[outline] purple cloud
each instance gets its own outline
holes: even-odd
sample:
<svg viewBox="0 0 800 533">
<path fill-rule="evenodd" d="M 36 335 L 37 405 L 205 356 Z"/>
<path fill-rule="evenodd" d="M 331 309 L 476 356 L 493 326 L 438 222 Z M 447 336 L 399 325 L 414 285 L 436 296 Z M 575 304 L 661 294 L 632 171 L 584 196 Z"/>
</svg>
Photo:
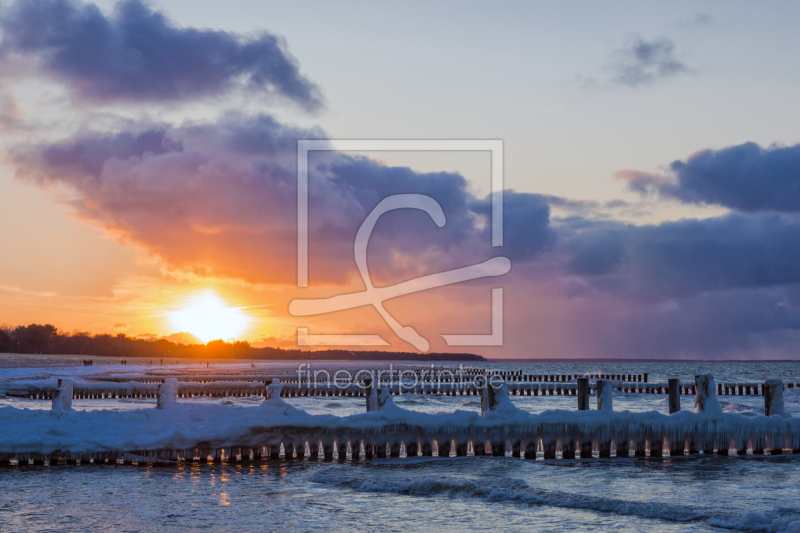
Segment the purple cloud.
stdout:
<svg viewBox="0 0 800 533">
<path fill-rule="evenodd" d="M 670 164 L 670 176 L 665 176 L 633 171 L 623 171 L 619 176 L 627 180 L 630 189 L 640 193 L 653 192 L 688 203 L 719 205 L 743 212 L 774 211 L 783 212 L 800 212 L 800 145 L 763 147 L 751 142 L 718 150 L 706 149 L 693 154 L 684 161 L 675 161 Z"/>
<path fill-rule="evenodd" d="M 21 0 L 1 12 L 0 23 L 3 37 L 0 46 L 0 55 L 5 61 L 15 54 L 31 61 L 45 74 L 67 85 L 78 98 L 96 103 L 115 102 L 171 102 L 219 95 L 239 85 L 256 93 L 280 95 L 310 110 L 318 109 L 323 103 L 318 87 L 300 73 L 297 62 L 288 52 L 282 38 L 265 32 L 247 38 L 224 31 L 177 27 L 162 13 L 137 0 L 125 0 L 117 4 L 111 15 L 105 15 L 95 4 L 85 4 L 75 0 Z"/>
</svg>

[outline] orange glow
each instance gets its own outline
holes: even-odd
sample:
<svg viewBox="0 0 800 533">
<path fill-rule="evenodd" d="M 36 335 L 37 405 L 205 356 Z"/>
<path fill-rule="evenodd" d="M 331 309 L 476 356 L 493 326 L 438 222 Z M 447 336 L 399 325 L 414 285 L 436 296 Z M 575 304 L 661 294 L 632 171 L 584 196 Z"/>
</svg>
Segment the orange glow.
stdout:
<svg viewBox="0 0 800 533">
<path fill-rule="evenodd" d="M 194 335 L 206 343 L 212 340 L 221 339 L 226 340 L 238 338 L 248 325 L 250 318 L 238 308 L 228 306 L 212 291 L 207 291 L 187 302 L 185 306 L 180 309 L 170 313 L 171 322 L 176 332 L 187 332 Z"/>
</svg>

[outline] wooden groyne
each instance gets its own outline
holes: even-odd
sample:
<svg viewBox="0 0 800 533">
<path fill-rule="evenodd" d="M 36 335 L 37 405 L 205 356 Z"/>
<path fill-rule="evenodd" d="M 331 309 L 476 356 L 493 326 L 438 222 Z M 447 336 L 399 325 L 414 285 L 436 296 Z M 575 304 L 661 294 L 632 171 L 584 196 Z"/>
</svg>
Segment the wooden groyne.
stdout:
<svg viewBox="0 0 800 533">
<path fill-rule="evenodd" d="M 384 370 L 380 369 L 368 372 L 372 378 L 381 382 L 415 381 L 420 382 L 468 382 L 480 377 L 487 378 L 496 377 L 505 382 L 570 382 L 583 377 L 606 380 L 648 383 L 648 373 L 638 374 L 523 374 L 522 371 L 512 372 L 466 369 L 410 370 Z M 337 377 L 336 373 L 323 369 L 297 371 L 265 374 L 261 373 L 247 372 L 208 374 L 182 374 L 176 378 L 181 382 L 189 382 L 206 383 L 224 381 L 256 381 L 266 384 L 277 378 L 286 383 L 317 383 L 322 381 L 355 382 L 363 381 L 364 377 L 356 377 L 363 372 L 356 372 L 355 380 L 352 373 L 348 373 L 352 378 Z M 155 384 L 163 382 L 163 377 L 149 375 L 147 376 L 115 377 L 104 377 L 95 380 L 109 382 L 134 382 Z M 87 381 L 94 381 L 91 377 Z"/>
<path fill-rule="evenodd" d="M 285 384 L 274 383 L 266 387 L 267 398 L 260 407 L 244 408 L 176 404 L 177 380 L 158 385 L 158 409 L 137 410 L 135 414 L 109 411 L 71 411 L 72 382 L 64 380 L 53 402 L 54 413 L 35 411 L 7 413 L 7 434 L 0 437 L 0 461 L 9 464 L 99 463 L 157 463 L 280 460 L 318 460 L 358 461 L 380 458 L 489 456 L 508 456 L 534 460 L 676 456 L 691 455 L 768 455 L 800 453 L 800 420 L 786 416 L 783 403 L 784 384 L 779 380 L 765 380 L 765 411 L 772 416 L 745 416 L 723 413 L 716 396 L 717 387 L 710 375 L 698 375 L 691 387 L 695 395 L 695 412 L 681 411 L 670 414 L 614 412 L 612 391 L 621 384 L 603 379 L 594 383 L 597 393 L 597 410 L 588 410 L 588 378 L 578 379 L 578 411 L 554 410 L 535 415 L 514 408 L 508 384 L 480 389 L 481 413 L 459 411 L 454 413 L 430 414 L 404 410 L 394 405 L 389 390 L 367 387 L 367 413 L 345 417 L 311 415 L 293 408 L 283 400 Z M 129 449 L 114 448 L 119 442 L 134 442 Z M 102 436 L 93 427 L 103 427 Z"/>
<path fill-rule="evenodd" d="M 276 378 L 247 381 L 224 380 L 186 381 L 177 378 L 178 398 L 205 397 L 244 397 L 265 395 L 265 384 Z M 73 386 L 73 399 L 156 398 L 159 385 L 164 382 L 163 378 L 146 382 L 139 381 L 117 382 L 76 382 Z M 378 388 L 387 390 L 394 395 L 409 393 L 418 394 L 437 394 L 449 396 L 478 396 L 483 384 L 470 381 L 379 382 Z M 366 382 L 342 382 L 314 383 L 290 378 L 286 381 L 281 380 L 284 386 L 281 393 L 283 397 L 333 396 L 344 397 L 364 397 L 366 393 Z M 512 396 L 576 396 L 578 387 L 576 378 L 574 381 L 504 382 Z M 6 384 L 5 395 L 29 399 L 52 400 L 59 385 L 54 381 L 50 384 L 20 383 Z M 617 392 L 632 394 L 652 394 L 669 395 L 670 383 L 656 383 L 597 380 L 608 381 Z M 717 383 L 718 396 L 764 396 L 764 383 L 744 383 Z M 677 383 L 679 395 L 696 395 L 695 383 Z M 588 385 L 590 394 L 596 393 L 596 380 Z M 800 384 L 788 383 L 787 388 L 800 387 Z"/>
</svg>

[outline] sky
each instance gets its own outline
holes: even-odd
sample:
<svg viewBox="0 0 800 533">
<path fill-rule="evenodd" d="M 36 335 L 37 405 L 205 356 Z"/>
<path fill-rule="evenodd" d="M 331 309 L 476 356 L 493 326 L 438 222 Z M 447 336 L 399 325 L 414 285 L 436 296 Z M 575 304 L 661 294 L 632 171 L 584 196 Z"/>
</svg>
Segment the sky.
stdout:
<svg viewBox="0 0 800 533">
<path fill-rule="evenodd" d="M 394 350 L 413 350 L 371 306 L 300 318 L 288 312 L 291 300 L 328 297 L 365 290 L 352 250 L 358 228 L 382 199 L 395 194 L 426 194 L 438 202 L 447 221 L 441 228 L 420 210 L 393 211 L 380 217 L 369 242 L 368 265 L 374 286 L 387 286 L 502 256 L 511 260 L 509 273 L 401 296 L 384 302 L 387 313 L 428 340 L 432 351 L 468 351 L 499 358 L 800 359 L 800 167 L 798 81 L 797 3 L 651 2 L 408 2 L 403 4 L 239 1 L 81 2 L 50 0 L 5 2 L 0 18 L 0 324 L 51 323 L 62 329 L 158 338 L 190 330 L 202 340 L 219 332 L 263 346 L 296 347 L 298 327 L 312 334 L 377 334 Z M 309 287 L 297 287 L 297 141 L 301 139 L 487 139 L 503 141 L 504 245 L 491 247 L 491 157 L 489 152 L 314 152 L 309 158 Z M 492 288 L 503 288 L 502 346 L 448 346 L 441 335 L 492 333 Z"/>
</svg>

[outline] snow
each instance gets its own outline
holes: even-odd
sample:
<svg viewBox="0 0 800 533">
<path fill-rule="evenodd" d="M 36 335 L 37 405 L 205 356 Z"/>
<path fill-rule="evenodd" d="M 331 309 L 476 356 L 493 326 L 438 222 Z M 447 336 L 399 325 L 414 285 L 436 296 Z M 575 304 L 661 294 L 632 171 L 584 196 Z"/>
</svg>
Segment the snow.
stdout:
<svg viewBox="0 0 800 533">
<path fill-rule="evenodd" d="M 766 390 L 765 393 L 769 395 L 770 409 L 770 415 L 774 415 L 781 416 L 785 418 L 789 416 L 785 411 L 784 398 L 783 394 L 784 392 L 784 386 L 782 380 L 776 379 L 770 379 L 765 382 L 765 388 L 769 389 L 768 394 Z"/>
<path fill-rule="evenodd" d="M 282 384 L 278 378 L 274 378 L 271 384 L 266 387 L 266 396 L 267 400 L 271 400 L 280 399 L 280 395 L 282 388 Z"/>
<path fill-rule="evenodd" d="M 607 408 L 597 411 L 550 410 L 536 415 L 515 408 L 505 385 L 496 390 L 493 405 L 484 415 L 458 410 L 452 413 L 430 414 L 407 410 L 396 405 L 385 392 L 378 410 L 349 416 L 312 415 L 294 407 L 279 396 L 281 384 L 277 379 L 268 388 L 268 397 L 257 407 L 240 407 L 224 405 L 195 405 L 167 400 L 161 409 L 74 411 L 64 408 L 45 411 L 0 407 L 0 454 L 96 453 L 118 451 L 276 446 L 289 443 L 358 441 L 384 443 L 443 441 L 467 442 L 472 441 L 519 443 L 524 448 L 534 442 L 546 450 L 565 442 L 624 443 L 633 442 L 643 449 L 645 444 L 678 443 L 681 452 L 685 442 L 709 451 L 715 446 L 726 449 L 800 448 L 800 419 L 762 416 L 748 417 L 720 411 L 711 377 L 702 388 L 704 409 L 695 413 L 684 411 L 669 416 L 652 410 L 644 413 L 616 412 Z M 172 383 L 161 384 L 163 394 L 172 398 Z"/>
<path fill-rule="evenodd" d="M 370 412 L 379 411 L 379 402 L 378 393 L 377 388 L 371 387 L 368 389 L 367 406 L 367 411 Z"/>
<path fill-rule="evenodd" d="M 70 379 L 62 379 L 58 389 L 52 400 L 52 411 L 59 413 L 63 411 L 68 411 L 72 409 L 73 385 L 73 381 Z"/>
<path fill-rule="evenodd" d="M 178 388 L 177 379 L 173 378 L 167 378 L 163 384 L 159 385 L 158 392 L 157 409 L 167 409 L 174 408 L 177 404 L 177 398 Z"/>
<path fill-rule="evenodd" d="M 699 412 L 711 414 L 722 414 L 722 409 L 716 396 L 716 389 L 713 376 L 710 374 L 701 374 L 696 377 L 697 392 L 695 400 L 695 412 Z"/>
<path fill-rule="evenodd" d="M 611 382 L 600 381 L 598 384 L 598 394 L 597 398 L 598 406 L 598 410 L 604 413 L 609 413 L 613 412 L 613 386 Z"/>
</svg>

